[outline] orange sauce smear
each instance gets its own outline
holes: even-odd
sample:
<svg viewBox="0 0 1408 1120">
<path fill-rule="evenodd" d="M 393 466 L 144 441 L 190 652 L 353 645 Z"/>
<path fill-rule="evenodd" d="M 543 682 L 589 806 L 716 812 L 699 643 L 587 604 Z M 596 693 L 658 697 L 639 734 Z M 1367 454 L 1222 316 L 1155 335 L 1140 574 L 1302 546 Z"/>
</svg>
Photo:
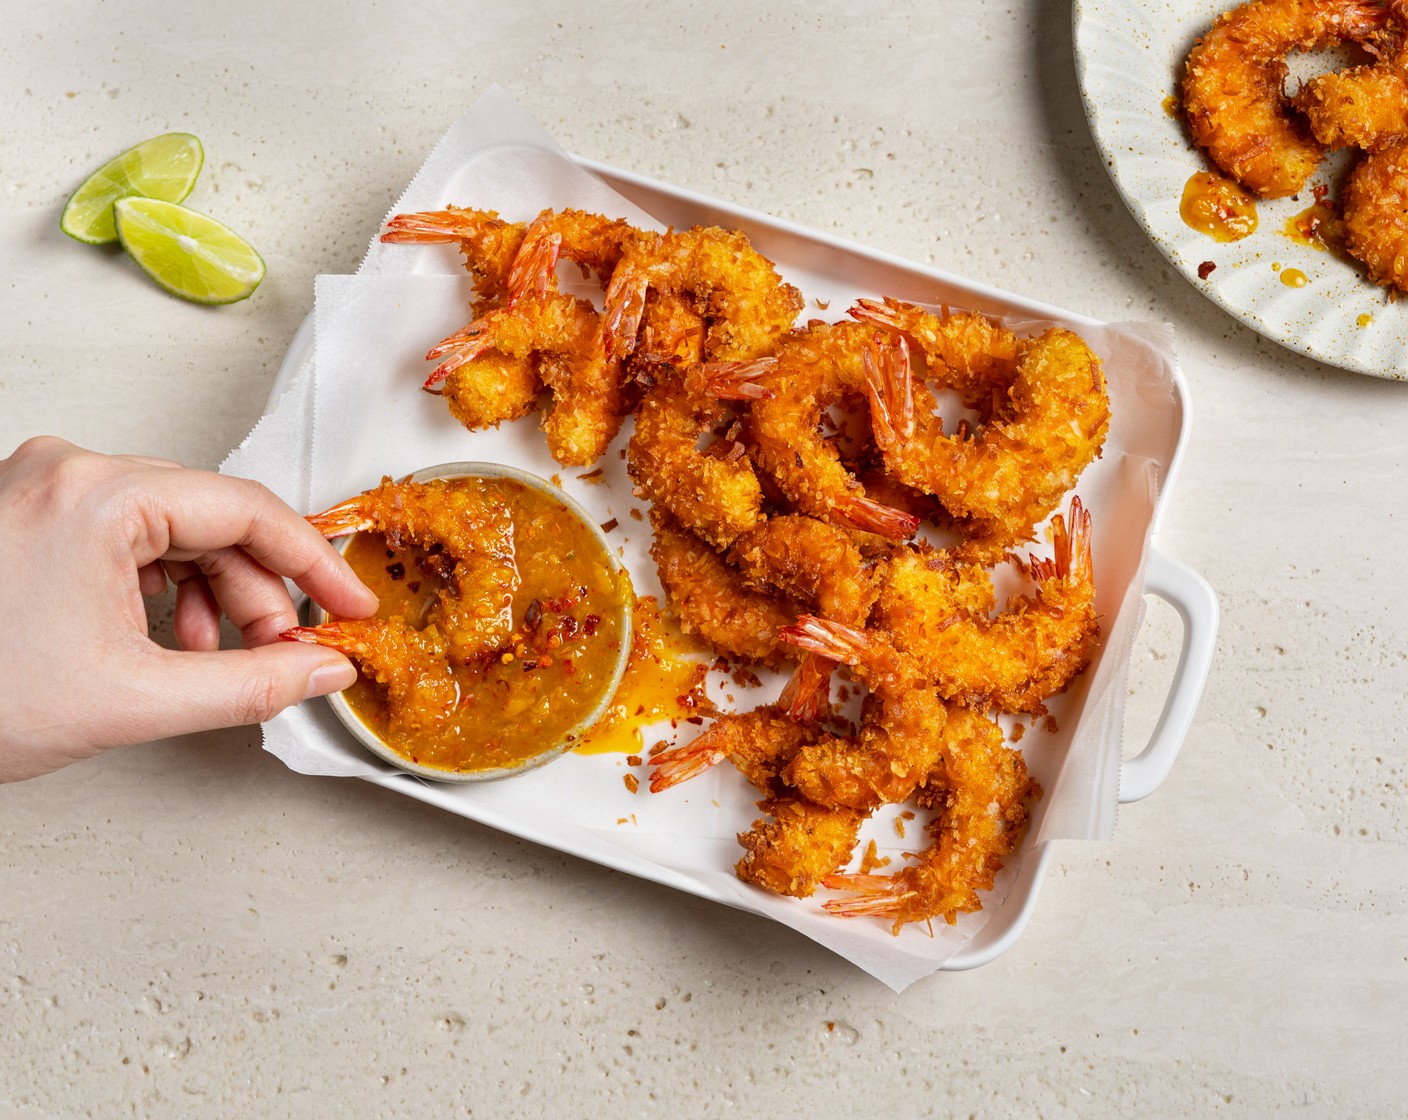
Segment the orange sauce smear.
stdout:
<svg viewBox="0 0 1408 1120">
<path fill-rule="evenodd" d="M 394 751 L 421 765 L 455 773 L 519 767 L 567 738 L 600 702 L 608 689 L 625 635 L 623 606 L 634 598 L 628 575 L 615 570 L 596 536 L 569 510 L 548 495 L 510 479 L 464 479 L 463 484 L 481 487 L 504 500 L 513 515 L 516 563 L 521 581 L 511 603 L 513 632 L 498 651 L 468 665 L 452 665 L 460 700 L 453 712 L 429 713 L 422 726 L 393 733 L 385 690 L 364 675 L 344 694 L 354 712 Z M 412 627 L 422 627 L 438 593 L 447 586 L 445 557 L 412 546 L 394 550 L 380 533 L 357 533 L 344 551 L 350 565 L 381 599 L 378 617 L 403 616 Z"/>
<path fill-rule="evenodd" d="M 1334 203 L 1324 197 L 1321 189 L 1317 189 L 1317 199 L 1312 205 L 1289 218 L 1282 230 L 1282 234 L 1298 244 L 1320 251 L 1328 251 L 1339 256 L 1346 256 L 1344 223 Z"/>
<path fill-rule="evenodd" d="M 1257 229 L 1258 219 L 1255 199 L 1236 183 L 1212 172 L 1199 172 L 1190 177 L 1185 185 L 1180 204 L 1180 215 L 1187 226 L 1220 242 L 1232 242 L 1248 236 Z"/>
<path fill-rule="evenodd" d="M 580 754 L 621 753 L 638 756 L 646 753 L 642 729 L 667 721 L 674 723 L 696 717 L 709 708 L 704 693 L 704 680 L 713 655 L 705 646 L 683 634 L 675 623 L 662 615 L 655 597 L 641 597 L 635 605 L 633 646 L 622 681 L 606 712 L 573 749 Z"/>
</svg>

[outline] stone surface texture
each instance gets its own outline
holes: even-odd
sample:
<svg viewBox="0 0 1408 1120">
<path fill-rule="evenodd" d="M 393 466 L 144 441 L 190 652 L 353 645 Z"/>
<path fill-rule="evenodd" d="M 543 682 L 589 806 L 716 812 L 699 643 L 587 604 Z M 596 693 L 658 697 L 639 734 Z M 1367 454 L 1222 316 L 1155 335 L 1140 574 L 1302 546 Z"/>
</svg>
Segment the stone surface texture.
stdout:
<svg viewBox="0 0 1408 1120">
<path fill-rule="evenodd" d="M 1114 842 L 1060 845 L 1031 924 L 1012 950 L 979 970 L 924 979 L 898 996 L 789 930 L 517 840 L 359 782 L 301 778 L 261 751 L 249 727 L 131 748 L 0 792 L 0 1118 L 252 1116 L 1290 1116 L 1401 1116 L 1408 999 L 1408 850 L 1404 823 L 1408 602 L 1397 584 L 1407 547 L 1408 387 L 1343 372 L 1295 355 L 1240 326 L 1170 268 L 1127 213 L 1093 146 L 1076 85 L 1068 6 L 1039 0 L 945 0 L 944 4 L 716 3 L 191 3 L 7 2 L 0 50 L 0 455 L 42 431 L 100 450 L 164 456 L 213 469 L 255 422 L 320 273 L 352 272 L 377 224 L 439 136 L 489 84 L 499 83 L 569 150 L 1102 319 L 1172 321 L 1192 396 L 1194 433 L 1159 542 L 1211 581 L 1225 610 L 1216 661 L 1202 707 L 1172 775 L 1151 798 L 1122 809 Z M 163 296 L 118 252 L 78 246 L 56 228 L 63 200 L 92 168 L 138 139 L 178 128 L 202 137 L 208 162 L 191 202 L 244 233 L 267 259 L 268 279 L 248 303 L 208 310 Z M 1174 613 L 1152 600 L 1129 685 L 1129 740 L 1152 727 L 1180 640 Z M 153 631 L 168 641 L 170 602 L 156 603 Z"/>
</svg>

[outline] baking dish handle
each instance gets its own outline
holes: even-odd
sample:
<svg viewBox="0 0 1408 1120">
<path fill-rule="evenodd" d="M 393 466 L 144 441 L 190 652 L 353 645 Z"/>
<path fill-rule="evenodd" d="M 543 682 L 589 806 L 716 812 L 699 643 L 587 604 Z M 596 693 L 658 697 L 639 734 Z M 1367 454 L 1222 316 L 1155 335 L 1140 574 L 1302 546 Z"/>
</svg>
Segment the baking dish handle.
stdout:
<svg viewBox="0 0 1408 1120">
<path fill-rule="evenodd" d="M 1163 782 L 1172 767 L 1196 712 L 1212 664 L 1219 619 L 1219 606 L 1212 588 L 1199 573 L 1151 548 L 1146 573 L 1145 592 L 1164 600 L 1178 612 L 1183 626 L 1183 640 L 1179 659 L 1162 711 L 1145 748 L 1137 755 L 1120 764 L 1119 803 L 1130 803 L 1148 796 Z"/>
</svg>

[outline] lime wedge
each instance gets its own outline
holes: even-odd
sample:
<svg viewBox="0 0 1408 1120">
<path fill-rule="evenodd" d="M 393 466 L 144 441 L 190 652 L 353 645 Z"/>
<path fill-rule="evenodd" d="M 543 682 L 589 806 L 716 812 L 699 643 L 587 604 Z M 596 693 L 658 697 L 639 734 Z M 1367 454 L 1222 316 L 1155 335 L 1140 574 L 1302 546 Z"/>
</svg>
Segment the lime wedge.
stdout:
<svg viewBox="0 0 1408 1120">
<path fill-rule="evenodd" d="M 203 165 L 203 148 L 198 138 L 188 133 L 173 132 L 149 139 L 125 151 L 94 172 L 69 199 L 61 216 L 61 230 L 72 237 L 88 244 L 105 244 L 118 240 L 112 206 L 118 199 L 138 195 L 179 203 L 188 196 Z"/>
<path fill-rule="evenodd" d="M 116 232 L 124 248 L 161 288 L 181 298 L 205 304 L 224 304 L 246 299 L 257 287 L 265 274 L 265 263 L 249 244 L 224 225 L 203 214 L 174 203 L 151 198 L 129 197 L 115 202 Z"/>
</svg>

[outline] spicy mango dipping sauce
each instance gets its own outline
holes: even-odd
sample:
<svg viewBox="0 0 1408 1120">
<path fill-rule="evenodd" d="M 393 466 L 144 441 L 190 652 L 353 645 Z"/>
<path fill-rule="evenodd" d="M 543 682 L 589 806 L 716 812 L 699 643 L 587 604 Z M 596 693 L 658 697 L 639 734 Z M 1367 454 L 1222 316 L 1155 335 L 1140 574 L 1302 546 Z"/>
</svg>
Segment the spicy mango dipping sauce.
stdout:
<svg viewBox="0 0 1408 1120">
<path fill-rule="evenodd" d="M 508 612 L 512 628 L 486 652 L 466 662 L 451 657 L 435 672 L 451 674 L 454 686 L 421 691 L 445 698 L 424 719 L 393 710 L 387 687 L 362 670 L 356 683 L 340 695 L 354 715 L 411 770 L 450 780 L 496 777 L 536 766 L 573 746 L 602 713 L 619 683 L 631 645 L 631 605 L 634 598 L 628 574 L 609 552 L 602 534 L 538 479 L 531 485 L 512 477 L 456 477 L 448 485 L 468 488 L 507 507 L 512 523 L 512 562 L 518 581 L 506 605 L 499 594 L 484 609 Z M 394 539 L 366 530 L 351 537 L 342 551 L 354 570 L 381 599 L 377 618 L 400 618 L 418 632 L 434 624 L 442 594 L 454 595 L 454 563 L 440 546 Z M 467 586 L 462 599 L 472 609 L 478 608 Z"/>
</svg>

